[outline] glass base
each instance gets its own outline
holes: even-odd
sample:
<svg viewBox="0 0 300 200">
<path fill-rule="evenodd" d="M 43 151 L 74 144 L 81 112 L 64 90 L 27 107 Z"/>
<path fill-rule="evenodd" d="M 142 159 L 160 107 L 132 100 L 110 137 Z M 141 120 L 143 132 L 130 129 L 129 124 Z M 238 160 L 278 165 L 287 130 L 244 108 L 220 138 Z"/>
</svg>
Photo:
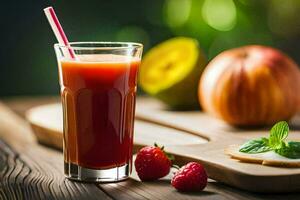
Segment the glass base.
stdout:
<svg viewBox="0 0 300 200">
<path fill-rule="evenodd" d="M 72 163 L 68 163 L 64 162 L 64 168 L 65 176 L 70 179 L 72 180 L 88 182 L 116 182 L 124 180 L 128 178 L 129 174 L 129 166 L 130 165 L 126 164 L 122 166 L 109 169 L 103 169 L 99 170 L 86 168 L 80 166 Z"/>
</svg>

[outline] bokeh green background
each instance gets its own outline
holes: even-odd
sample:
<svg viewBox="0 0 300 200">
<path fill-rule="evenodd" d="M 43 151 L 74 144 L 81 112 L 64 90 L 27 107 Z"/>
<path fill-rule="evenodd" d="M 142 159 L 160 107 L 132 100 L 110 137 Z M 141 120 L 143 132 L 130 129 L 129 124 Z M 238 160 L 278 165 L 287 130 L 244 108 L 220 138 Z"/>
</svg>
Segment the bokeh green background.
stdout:
<svg viewBox="0 0 300 200">
<path fill-rule="evenodd" d="M 54 1 L 32 0 L 24 1 L 9 1 L 1 2 L 0 11 L 1 18 L 0 85 L 0 96 L 59 94 L 57 68 L 53 45 L 56 41 L 42 10 L 45 7 L 50 5 L 54 7 L 61 21 L 70 41 L 129 41 L 142 42 L 145 46 L 145 51 L 154 45 L 162 41 L 175 36 L 189 36 L 197 39 L 209 59 L 226 49 L 248 44 L 260 44 L 272 46 L 283 50 L 300 64 L 300 0 L 88 0 L 84 1 L 70 0 Z"/>
</svg>

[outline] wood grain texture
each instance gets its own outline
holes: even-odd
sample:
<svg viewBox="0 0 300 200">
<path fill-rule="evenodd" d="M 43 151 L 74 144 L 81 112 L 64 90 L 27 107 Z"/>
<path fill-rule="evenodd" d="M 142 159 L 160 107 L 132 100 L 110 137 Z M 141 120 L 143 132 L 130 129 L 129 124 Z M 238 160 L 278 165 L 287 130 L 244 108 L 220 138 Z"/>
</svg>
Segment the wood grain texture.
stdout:
<svg viewBox="0 0 300 200">
<path fill-rule="evenodd" d="M 220 194 L 213 189 L 210 185 L 203 192 L 187 193 L 183 193 L 177 192 L 174 188 L 170 187 L 170 183 L 169 180 L 161 180 L 154 182 L 149 182 L 141 183 L 132 179 L 116 184 L 104 184 L 99 186 L 104 190 L 108 192 L 113 198 L 118 199 L 154 199 L 161 200 L 170 199 L 175 200 L 188 199 L 192 200 L 199 199 L 212 199 L 216 200 L 231 199 L 238 199 L 233 196 L 230 197 L 225 194 Z"/>
<path fill-rule="evenodd" d="M 106 184 L 101 184 L 98 188 L 102 189 L 110 198 L 121 199 L 178 199 L 212 199 L 255 200 L 277 200 L 286 199 L 295 200 L 300 198 L 300 194 L 293 193 L 280 195 L 268 194 L 258 194 L 247 192 L 210 180 L 208 185 L 204 192 L 189 194 L 182 194 L 177 192 L 170 186 L 168 181 L 163 181 L 144 183 L 139 182 L 135 174 L 133 174 L 133 178 L 126 182 Z M 26 174 L 32 173 L 36 175 L 49 177 L 46 172 L 39 167 L 35 168 L 36 171 L 30 171 L 28 167 L 24 167 L 24 176 L 17 175 L 17 173 L 10 174 L 10 183 L 5 185 L 2 181 L 2 173 L 3 166 L 7 168 L 7 163 L 3 164 L 4 157 L 2 147 L 0 150 L 0 166 L 1 170 L 0 174 L 0 199 L 7 199 L 9 193 L 9 199 L 14 199 L 12 193 L 18 193 L 24 197 L 28 197 L 28 195 L 36 195 L 37 198 L 22 198 L 25 199 L 40 199 L 37 195 L 42 192 L 41 187 L 36 185 L 40 185 L 42 181 L 37 178 L 30 181 Z M 18 152 L 15 158 L 22 158 L 26 165 L 32 166 L 37 164 L 30 164 L 32 158 L 24 155 L 26 151 L 22 151 L 21 147 L 26 143 L 27 140 L 22 137 L 28 133 L 31 134 L 26 123 L 18 118 L 13 117 L 13 122 L 3 123 L 3 118 L 7 118 L 7 115 L 2 113 L 7 113 L 8 109 L 3 109 L 4 107 L 0 106 L 0 139 L 4 140 L 8 139 L 11 143 L 17 143 L 20 141 L 19 145 L 13 145 L 17 148 L 12 147 L 8 149 Z M 40 156 L 36 157 L 36 153 L 31 154 L 36 162 L 40 162 L 39 158 L 45 159 L 50 156 L 46 153 L 45 155 L 43 152 L 51 152 L 54 156 L 50 163 L 57 168 L 59 178 L 49 179 L 52 185 L 59 184 L 60 179 L 62 176 L 62 165 L 61 161 L 62 157 L 61 152 L 46 148 L 40 145 L 37 145 Z M 26 98 L 24 102 L 22 98 L 19 97 L 13 100 L 13 104 L 9 104 L 13 110 L 18 112 L 22 116 L 24 116 L 24 111 L 29 108 L 41 104 L 38 98 Z M 62 190 L 61 199 L 69 199 L 72 193 L 73 199 L 88 198 L 87 194 L 83 195 L 77 192 L 79 185 L 76 185 L 76 188 L 69 191 L 65 191 L 66 185 L 74 183 L 63 178 L 59 187 Z M 19 181 L 20 177 L 25 179 L 25 182 L 20 181 L 19 188 L 29 188 L 27 189 L 15 189 L 15 181 Z M 55 196 L 51 194 L 43 194 L 51 199 L 58 199 L 59 195 Z M 13 124 L 16 122 L 21 125 L 16 128 Z M 83 185 L 86 194 L 90 191 Z M 43 96 L 41 102 L 48 103 Z M 122 184 L 123 189 L 118 188 L 118 184 Z M 31 150 L 35 152 L 36 147 L 34 146 Z M 20 169 L 20 167 L 14 167 L 14 169 Z M 26 186 L 29 184 L 33 185 L 30 187 Z M 29 142 L 34 138 L 30 137 Z M 12 125 L 13 129 L 9 129 Z M 9 139 L 11 136 L 14 139 Z"/>
<path fill-rule="evenodd" d="M 86 184 L 70 181 L 64 178 L 63 171 L 63 159 L 60 152 L 37 145 L 32 136 L 27 123 L 11 112 L 2 104 L 0 104 L 0 173 L 0 199 L 85 199 L 111 199 L 108 195 L 93 184 Z"/>
<path fill-rule="evenodd" d="M 265 166 L 255 164 L 239 162 L 231 158 L 223 152 L 229 145 L 236 144 L 240 144 L 246 141 L 250 137 L 257 137 L 266 136 L 268 133 L 267 129 L 253 130 L 247 130 L 235 129 L 199 111 L 185 112 L 168 111 L 163 106 L 153 99 L 138 99 L 137 112 L 137 119 L 135 125 L 135 147 L 153 144 L 155 141 L 165 146 L 168 151 L 176 156 L 176 164 L 184 164 L 191 160 L 201 162 L 205 167 L 210 177 L 221 182 L 249 191 L 260 192 L 300 192 L 300 168 L 293 169 Z M 61 105 L 57 104 L 40 106 L 33 109 L 28 112 L 27 117 L 31 124 L 39 140 L 52 146 L 54 140 L 58 143 L 62 141 L 62 116 Z M 292 137 L 300 138 L 300 131 L 291 132 Z M 197 141 L 200 137 L 200 139 L 206 138 L 210 141 L 204 145 L 201 140 Z M 272 181 L 272 185 L 268 184 Z"/>
<path fill-rule="evenodd" d="M 142 183 L 137 180 L 136 174 L 134 175 L 135 179 L 131 179 L 125 182 L 96 185 L 70 181 L 64 178 L 62 172 L 63 168 L 62 163 L 63 158 L 61 152 L 43 147 L 35 143 L 28 126 L 24 121 L 10 111 L 4 106 L 0 104 L 0 164 L 0 199 L 175 199 L 225 199 L 223 196 L 217 193 L 212 194 L 208 191 L 195 194 L 182 194 L 177 192 L 170 186 L 169 181 L 163 181 L 162 184 L 153 182 L 151 183 Z M 16 120 L 20 123 L 15 124 Z"/>
</svg>

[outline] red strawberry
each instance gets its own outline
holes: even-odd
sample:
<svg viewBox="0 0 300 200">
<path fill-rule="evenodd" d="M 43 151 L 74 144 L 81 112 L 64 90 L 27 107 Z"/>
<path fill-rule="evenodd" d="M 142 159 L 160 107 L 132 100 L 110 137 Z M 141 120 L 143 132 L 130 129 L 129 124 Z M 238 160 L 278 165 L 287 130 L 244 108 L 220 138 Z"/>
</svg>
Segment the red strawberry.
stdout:
<svg viewBox="0 0 300 200">
<path fill-rule="evenodd" d="M 191 162 L 181 168 L 176 172 L 171 181 L 172 186 L 176 188 L 179 191 L 185 192 L 192 191 L 199 191 L 203 190 L 206 186 L 208 177 L 206 172 L 204 168 L 201 164 L 195 162 Z"/>
<path fill-rule="evenodd" d="M 137 173 L 139 177 L 142 181 L 146 181 L 155 180 L 161 178 L 165 176 L 169 173 L 171 166 L 171 160 L 163 150 L 163 146 L 162 148 L 158 147 L 155 143 L 155 147 L 149 146 L 145 147 L 140 150 L 137 155 L 135 162 L 135 166 Z"/>
</svg>

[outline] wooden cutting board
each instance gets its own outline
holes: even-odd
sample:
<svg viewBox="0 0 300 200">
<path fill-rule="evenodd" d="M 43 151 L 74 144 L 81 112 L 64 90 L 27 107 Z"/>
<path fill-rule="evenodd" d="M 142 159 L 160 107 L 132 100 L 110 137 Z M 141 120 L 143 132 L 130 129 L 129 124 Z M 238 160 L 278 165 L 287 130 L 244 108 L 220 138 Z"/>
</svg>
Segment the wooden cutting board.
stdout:
<svg viewBox="0 0 300 200">
<path fill-rule="evenodd" d="M 155 141 L 166 146 L 167 151 L 175 155 L 179 165 L 193 160 L 201 162 L 205 166 L 210 178 L 248 191 L 269 193 L 290 192 L 300 191 L 300 168 L 280 168 L 240 162 L 232 159 L 228 156 L 224 154 L 224 148 L 232 144 L 240 144 L 251 138 L 256 137 L 267 136 L 269 128 L 261 129 L 240 129 L 234 128 L 217 119 L 211 117 L 204 113 L 197 111 L 191 111 L 187 112 L 167 110 L 162 104 L 152 99 L 144 98 L 140 98 L 137 102 L 135 130 L 135 147 L 138 148 L 145 145 L 151 145 Z M 53 104 L 51 105 L 39 106 L 28 111 L 26 116 L 38 138 L 40 142 L 60 148 L 62 143 L 62 117 L 60 104 Z M 289 137 L 295 139 L 300 139 L 300 130 L 293 130 Z M 296 123 L 294 127 L 300 127 Z"/>
</svg>

